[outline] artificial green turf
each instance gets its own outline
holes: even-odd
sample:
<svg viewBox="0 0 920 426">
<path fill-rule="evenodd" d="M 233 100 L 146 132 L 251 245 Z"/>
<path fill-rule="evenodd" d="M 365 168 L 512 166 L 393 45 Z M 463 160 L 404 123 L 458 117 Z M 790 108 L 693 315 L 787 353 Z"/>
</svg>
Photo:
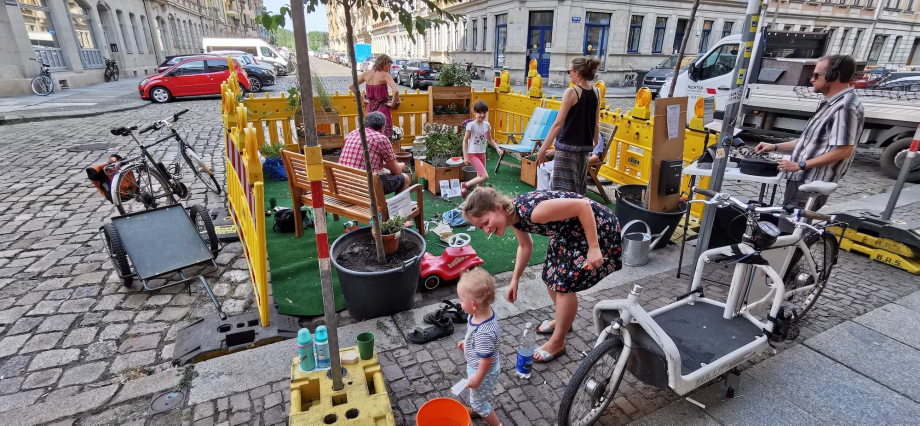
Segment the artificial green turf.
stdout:
<svg viewBox="0 0 920 426">
<path fill-rule="evenodd" d="M 293 233 L 285 234 L 276 233 L 272 231 L 273 218 L 266 218 L 266 234 L 270 271 L 270 281 L 279 313 L 290 315 L 306 316 L 321 315 L 323 311 L 316 246 L 315 231 L 307 227 L 302 238 L 294 238 Z M 517 241 L 510 229 L 504 236 L 493 235 L 490 239 L 481 229 L 467 230 L 469 226 L 454 228 L 454 233 L 468 233 L 472 238 L 471 244 L 485 263 L 481 266 L 493 274 L 512 270 L 516 257 Z M 531 191 L 535 188 L 520 182 L 520 170 L 503 164 L 497 175 L 493 172 L 498 155 L 490 149 L 487 160 L 487 168 L 490 173 L 490 179 L 487 183 L 510 197 Z M 445 212 L 458 206 L 462 200 L 457 197 L 448 202 L 424 190 L 424 211 L 426 220 L 441 216 Z M 268 209 L 270 199 L 275 198 L 279 206 L 288 207 L 292 206 L 288 182 L 265 181 L 265 202 Z M 529 264 L 544 262 L 548 238 L 533 234 L 534 248 Z M 342 224 L 348 220 L 343 218 L 334 222 L 331 215 L 327 215 L 329 244 L 344 233 Z M 427 252 L 437 256 L 444 251 L 437 236 L 431 233 L 426 238 Z M 336 310 L 345 309 L 345 302 L 336 275 L 333 270 Z M 598 202 L 604 201 L 590 191 L 588 196 Z"/>
</svg>

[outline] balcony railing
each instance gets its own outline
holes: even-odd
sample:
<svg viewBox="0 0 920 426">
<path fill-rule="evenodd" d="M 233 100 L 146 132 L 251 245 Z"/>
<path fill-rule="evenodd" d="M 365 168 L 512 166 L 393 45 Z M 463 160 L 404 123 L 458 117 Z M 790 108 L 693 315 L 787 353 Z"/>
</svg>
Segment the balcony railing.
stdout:
<svg viewBox="0 0 920 426">
<path fill-rule="evenodd" d="M 81 62 L 85 68 L 100 68 L 104 67 L 104 59 L 101 53 L 98 49 L 88 49 L 80 48 L 80 54 Z"/>
<path fill-rule="evenodd" d="M 58 48 L 42 47 L 35 47 L 34 49 L 35 57 L 44 63 L 49 65 L 53 69 L 66 69 L 66 64 L 62 50 Z"/>
</svg>

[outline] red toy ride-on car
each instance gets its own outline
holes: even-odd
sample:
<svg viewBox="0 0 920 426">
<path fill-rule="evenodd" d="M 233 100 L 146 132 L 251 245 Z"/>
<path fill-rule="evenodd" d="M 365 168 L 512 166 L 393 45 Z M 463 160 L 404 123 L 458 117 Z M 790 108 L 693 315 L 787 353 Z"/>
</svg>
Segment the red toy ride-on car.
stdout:
<svg viewBox="0 0 920 426">
<path fill-rule="evenodd" d="M 465 271 L 485 263 L 469 244 L 471 240 L 470 235 L 463 233 L 458 233 L 448 239 L 448 246 L 440 256 L 425 253 L 421 262 L 420 279 L 424 288 L 431 290 L 439 286 L 442 282 L 457 279 Z"/>
</svg>

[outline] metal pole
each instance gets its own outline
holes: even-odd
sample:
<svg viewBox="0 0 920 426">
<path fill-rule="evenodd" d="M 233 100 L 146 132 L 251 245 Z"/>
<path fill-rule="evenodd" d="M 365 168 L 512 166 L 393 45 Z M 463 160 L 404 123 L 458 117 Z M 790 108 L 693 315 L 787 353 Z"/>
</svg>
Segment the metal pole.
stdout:
<svg viewBox="0 0 920 426">
<path fill-rule="evenodd" d="M 691 10 L 691 13 L 689 19 L 686 24 L 684 30 L 684 35 L 682 39 L 677 61 L 675 67 L 671 85 L 669 89 L 668 98 L 673 97 L 674 92 L 684 55 L 688 40 L 691 35 L 689 33 L 692 27 L 700 1 L 701 0 L 695 0 Z M 636 83 L 641 86 L 641 82 Z"/>
<path fill-rule="evenodd" d="M 770 1 L 775 1 L 775 5 L 772 20 L 770 26 L 773 30 L 776 30 L 776 22 L 778 14 L 780 2 L 780 0 L 772 0 Z"/>
<path fill-rule="evenodd" d="M 920 125 L 918 125 L 910 147 L 906 154 L 899 176 L 882 217 L 886 221 L 891 219 L 892 214 L 904 185 L 913 165 L 913 161 L 917 155 L 918 147 L 920 147 Z"/>
<path fill-rule="evenodd" d="M 717 154 L 712 167 L 712 175 L 708 190 L 719 192 L 721 188 L 727 163 L 728 152 L 733 138 L 736 118 L 741 107 L 741 99 L 753 50 L 755 40 L 758 30 L 763 0 L 749 0 L 747 8 L 745 23 L 741 47 L 733 73 L 731 92 L 724 113 L 721 132 L 721 140 L 717 142 Z M 692 272 L 691 277 L 695 277 L 697 262 L 703 252 L 707 250 L 716 212 L 716 206 L 706 204 L 697 242 L 697 249 L 692 266 Z M 686 285 L 689 291 L 693 280 Z"/>
<path fill-rule="evenodd" d="M 321 161 L 316 133 L 316 126 L 313 99 L 312 79 L 310 73 L 309 52 L 306 34 L 304 9 L 302 1 L 291 1 L 291 17 L 293 21 L 295 49 L 297 60 L 297 71 L 301 90 L 300 99 L 306 142 L 305 154 L 307 158 L 308 178 L 311 182 L 311 189 L 314 194 L 322 194 L 322 173 L 317 176 L 311 173 L 311 161 Z M 320 274 L 325 321 L 328 333 L 331 363 L 331 373 L 334 391 L 344 389 L 337 331 L 337 320 L 334 302 L 334 296 L 326 221 L 323 197 L 312 197 Z"/>
</svg>

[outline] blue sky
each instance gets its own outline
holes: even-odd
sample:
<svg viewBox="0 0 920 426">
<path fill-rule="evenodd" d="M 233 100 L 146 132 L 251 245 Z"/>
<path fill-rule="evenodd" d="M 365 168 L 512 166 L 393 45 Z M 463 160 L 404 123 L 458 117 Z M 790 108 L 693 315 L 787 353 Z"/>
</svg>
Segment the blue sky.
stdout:
<svg viewBox="0 0 920 426">
<path fill-rule="evenodd" d="M 328 25 L 325 6 L 320 3 L 314 13 L 307 13 L 305 18 L 307 31 L 328 31 Z M 290 0 L 263 0 L 263 3 L 266 10 L 271 12 L 277 14 L 282 6 L 287 6 L 290 4 Z M 287 19 L 285 28 L 293 31 L 293 25 L 290 19 Z"/>
</svg>

